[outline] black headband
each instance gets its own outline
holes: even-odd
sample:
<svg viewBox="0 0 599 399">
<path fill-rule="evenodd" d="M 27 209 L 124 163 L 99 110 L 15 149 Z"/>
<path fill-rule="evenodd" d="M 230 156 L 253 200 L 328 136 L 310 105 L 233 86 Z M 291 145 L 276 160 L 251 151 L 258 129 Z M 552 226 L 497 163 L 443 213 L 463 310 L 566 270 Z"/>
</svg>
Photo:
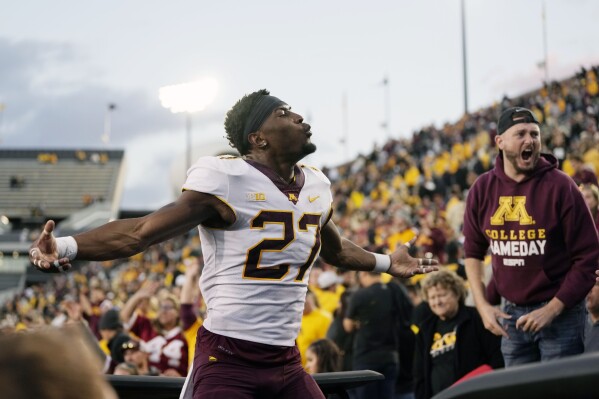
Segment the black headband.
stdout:
<svg viewBox="0 0 599 399">
<path fill-rule="evenodd" d="M 276 97 L 268 95 L 262 95 L 257 101 L 251 110 L 245 124 L 243 133 L 244 137 L 244 145 L 248 145 L 248 138 L 249 134 L 259 130 L 264 122 L 277 107 L 287 104 Z"/>
</svg>

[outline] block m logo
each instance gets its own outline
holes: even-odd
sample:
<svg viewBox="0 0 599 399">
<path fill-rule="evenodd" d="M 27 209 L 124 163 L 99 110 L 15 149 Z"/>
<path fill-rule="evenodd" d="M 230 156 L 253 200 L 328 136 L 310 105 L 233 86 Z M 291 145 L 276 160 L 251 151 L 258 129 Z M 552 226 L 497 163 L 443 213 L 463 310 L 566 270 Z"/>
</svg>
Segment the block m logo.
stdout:
<svg viewBox="0 0 599 399">
<path fill-rule="evenodd" d="M 499 207 L 490 220 L 491 225 L 504 225 L 505 221 L 519 222 L 522 225 L 530 225 L 536 223 L 527 212 L 525 207 L 526 197 L 522 196 L 517 196 L 513 197 L 509 196 L 501 196 L 499 199 Z"/>
</svg>

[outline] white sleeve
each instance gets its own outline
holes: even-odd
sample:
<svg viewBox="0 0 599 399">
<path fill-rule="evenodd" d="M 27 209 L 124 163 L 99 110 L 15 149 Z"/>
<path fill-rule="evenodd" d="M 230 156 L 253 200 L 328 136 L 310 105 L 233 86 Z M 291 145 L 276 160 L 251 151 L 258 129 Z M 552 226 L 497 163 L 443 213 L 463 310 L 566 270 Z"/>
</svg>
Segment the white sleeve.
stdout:
<svg viewBox="0 0 599 399">
<path fill-rule="evenodd" d="M 183 186 L 183 190 L 190 190 L 214 195 L 223 198 L 227 198 L 229 190 L 229 182 L 228 175 L 222 169 L 219 164 L 219 159 L 215 157 L 202 157 L 194 164 L 190 168 L 188 172 L 186 181 Z"/>
</svg>

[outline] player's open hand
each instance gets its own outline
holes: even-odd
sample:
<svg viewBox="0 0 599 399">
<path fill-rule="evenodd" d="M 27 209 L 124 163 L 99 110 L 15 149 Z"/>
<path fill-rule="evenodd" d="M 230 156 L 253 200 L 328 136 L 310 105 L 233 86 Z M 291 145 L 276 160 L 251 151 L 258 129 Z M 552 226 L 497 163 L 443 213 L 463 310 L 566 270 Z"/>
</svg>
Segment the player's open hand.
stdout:
<svg viewBox="0 0 599 399">
<path fill-rule="evenodd" d="M 404 278 L 408 278 L 418 274 L 424 274 L 439 270 L 437 269 L 438 261 L 431 258 L 414 258 L 409 255 L 408 251 L 411 245 L 415 242 L 416 238 L 407 243 L 399 247 L 395 252 L 391 254 L 391 266 L 388 273 L 396 277 Z"/>
<path fill-rule="evenodd" d="M 53 235 L 53 231 L 55 227 L 54 221 L 50 220 L 46 222 L 43 230 L 37 239 L 32 244 L 29 251 L 29 257 L 30 261 L 38 270 L 49 273 L 54 273 L 65 272 L 71 268 L 70 259 L 66 257 L 59 259 L 55 237 Z"/>
</svg>

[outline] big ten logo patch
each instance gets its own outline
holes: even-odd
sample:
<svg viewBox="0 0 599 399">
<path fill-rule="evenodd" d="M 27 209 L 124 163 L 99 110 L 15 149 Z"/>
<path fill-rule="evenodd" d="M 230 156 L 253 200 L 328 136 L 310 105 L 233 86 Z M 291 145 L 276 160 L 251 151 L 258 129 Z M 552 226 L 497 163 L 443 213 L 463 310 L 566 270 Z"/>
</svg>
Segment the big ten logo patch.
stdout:
<svg viewBox="0 0 599 399">
<path fill-rule="evenodd" d="M 246 193 L 246 199 L 249 201 L 266 201 L 266 197 L 265 193 L 255 192 L 257 193 Z"/>
</svg>

